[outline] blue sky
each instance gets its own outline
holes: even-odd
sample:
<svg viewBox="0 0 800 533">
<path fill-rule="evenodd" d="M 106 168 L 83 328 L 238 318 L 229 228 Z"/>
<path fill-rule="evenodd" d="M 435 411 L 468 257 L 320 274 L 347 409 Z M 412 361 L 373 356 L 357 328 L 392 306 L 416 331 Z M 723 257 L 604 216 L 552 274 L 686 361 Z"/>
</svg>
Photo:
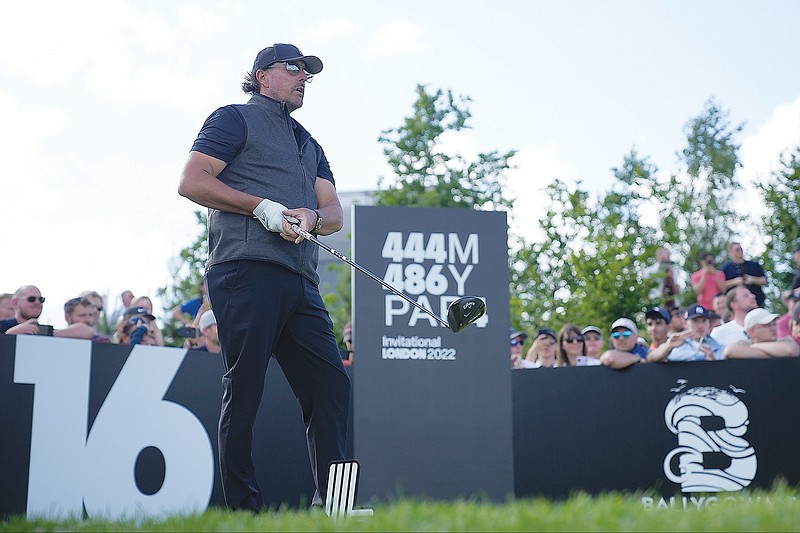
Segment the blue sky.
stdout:
<svg viewBox="0 0 800 533">
<path fill-rule="evenodd" d="M 535 239 L 537 218 L 544 204 L 540 190 L 556 176 L 601 191 L 611 183 L 611 170 L 633 146 L 664 173 L 678 171 L 676 155 L 685 142 L 684 125 L 712 97 L 731 114 L 732 123 L 746 125 L 740 135 L 743 184 L 765 177 L 781 152 L 800 144 L 800 72 L 798 68 L 800 3 L 785 1 L 552 1 L 370 2 L 140 1 L 106 0 L 95 2 L 4 2 L 5 27 L 0 37 L 0 104 L 3 199 L 0 219 L 5 229 L 0 245 L 0 292 L 12 292 L 21 284 L 37 284 L 48 298 L 42 321 L 63 325 L 61 304 L 85 288 L 116 295 L 125 288 L 151 296 L 167 282 L 174 257 L 198 232 L 192 212 L 198 207 L 175 193 L 181 166 L 202 122 L 214 108 L 247 100 L 239 85 L 259 49 L 275 42 L 292 42 L 323 60 L 325 68 L 308 88 L 304 107 L 293 115 L 324 145 L 341 191 L 374 190 L 378 177 L 389 173 L 377 139 L 382 130 L 397 127 L 411 110 L 418 82 L 470 97 L 471 130 L 446 138 L 447 149 L 467 155 L 494 150 L 519 150 L 508 191 L 518 197 L 515 214 L 519 233 Z M 741 205 L 754 205 L 748 188 Z M 755 247 L 759 236 L 746 236 Z"/>
</svg>

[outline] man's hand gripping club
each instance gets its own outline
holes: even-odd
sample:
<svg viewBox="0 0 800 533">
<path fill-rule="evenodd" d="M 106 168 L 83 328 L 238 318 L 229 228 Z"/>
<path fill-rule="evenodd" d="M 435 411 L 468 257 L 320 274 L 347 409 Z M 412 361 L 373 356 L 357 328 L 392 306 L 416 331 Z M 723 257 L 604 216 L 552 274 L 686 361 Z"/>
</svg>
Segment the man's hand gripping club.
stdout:
<svg viewBox="0 0 800 533">
<path fill-rule="evenodd" d="M 270 231 L 279 233 L 283 233 L 283 222 L 284 218 L 283 211 L 288 209 L 283 205 L 265 198 L 258 205 L 253 211 L 254 216 L 259 219 L 263 226 Z"/>
<path fill-rule="evenodd" d="M 266 229 L 273 232 L 280 233 L 284 239 L 291 240 L 297 243 L 303 239 L 301 238 L 293 237 L 284 232 L 283 221 L 285 220 L 290 224 L 299 224 L 300 220 L 293 216 L 282 214 L 288 209 L 280 203 L 264 198 L 253 211 L 253 213 Z"/>
</svg>

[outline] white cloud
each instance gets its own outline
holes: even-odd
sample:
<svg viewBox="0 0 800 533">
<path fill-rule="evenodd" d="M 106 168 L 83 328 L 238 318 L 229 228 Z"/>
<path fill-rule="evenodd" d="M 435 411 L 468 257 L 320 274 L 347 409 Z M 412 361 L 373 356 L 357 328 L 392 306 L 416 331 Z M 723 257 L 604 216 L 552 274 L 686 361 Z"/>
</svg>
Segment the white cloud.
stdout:
<svg viewBox="0 0 800 533">
<path fill-rule="evenodd" d="M 34 3 L 14 4 L 6 20 L 20 20 L 21 24 L 8 24 L 0 34 L 0 68 L 21 72 L 34 83 L 52 86 L 82 75 L 89 90 L 108 101 L 118 103 L 161 102 L 191 110 L 208 105 L 209 98 L 218 92 L 218 84 L 214 78 L 183 75 L 170 64 L 170 60 L 184 50 L 180 35 L 196 35 L 206 39 L 224 29 L 224 24 L 214 12 L 189 5 L 172 12 L 159 13 L 153 10 L 140 9 L 123 0 L 104 0 L 100 1 L 49 2 L 44 8 Z"/>
<path fill-rule="evenodd" d="M 7 23 L 0 35 L 0 65 L 22 72 L 37 83 L 46 84 L 66 80 L 92 61 L 97 50 L 115 49 L 114 43 L 133 18 L 133 12 L 126 2 L 111 0 L 96 1 L 36 3 L 28 2 L 14 3 L 4 7 L 4 20 L 20 22 L 16 24 Z"/>
<path fill-rule="evenodd" d="M 108 72 L 111 66 L 98 64 L 88 75 L 87 84 L 92 92 L 110 102 L 124 103 L 129 105 L 144 103 L 162 103 L 189 111 L 198 111 L 208 108 L 208 103 L 221 90 L 216 79 L 197 76 L 184 76 L 164 67 L 143 67 L 135 69 L 117 64 L 114 68 L 115 72 L 112 84 Z"/>
<path fill-rule="evenodd" d="M 742 166 L 752 178 L 763 179 L 771 172 L 778 168 L 781 154 L 800 146 L 800 95 L 793 102 L 777 106 L 768 120 L 759 127 L 755 134 L 743 140 L 741 147 L 741 156 Z"/>
<path fill-rule="evenodd" d="M 457 131 L 447 130 L 437 138 L 438 144 L 437 148 L 447 155 L 452 157 L 459 155 L 469 161 L 477 161 L 478 155 L 477 145 L 471 137 L 464 131 Z"/>
<path fill-rule="evenodd" d="M 758 127 L 755 133 L 742 141 L 740 152 L 740 160 L 742 165 L 737 172 L 737 177 L 744 189 L 737 193 L 735 201 L 737 209 L 742 213 L 748 214 L 752 220 L 759 220 L 767 213 L 755 184 L 766 182 L 774 171 L 780 168 L 781 155 L 794 150 L 800 146 L 800 95 L 792 102 L 778 105 L 768 119 Z M 766 235 L 753 234 L 752 228 L 748 227 L 740 229 L 751 253 L 760 252 L 763 248 Z"/>
<path fill-rule="evenodd" d="M 521 236 L 528 242 L 535 242 L 541 238 L 538 222 L 548 207 L 548 199 L 544 192 L 545 187 L 552 183 L 556 179 L 574 183 L 577 179 L 577 171 L 570 163 L 562 159 L 555 144 L 550 144 L 546 146 L 527 145 L 519 150 L 512 162 L 517 168 L 510 172 L 508 185 L 512 196 L 516 198 L 513 209 L 514 219 L 512 226 L 512 231 Z"/>
<path fill-rule="evenodd" d="M 330 41 L 338 39 L 354 34 L 359 31 L 359 26 L 350 19 L 342 16 L 338 16 L 329 19 L 323 20 L 312 25 L 303 32 L 298 39 L 298 42 L 309 43 L 316 43 Z"/>
<path fill-rule="evenodd" d="M 188 32 L 199 34 L 207 38 L 217 35 L 227 29 L 225 22 L 226 18 L 214 10 L 204 9 L 194 4 L 187 4 L 179 8 L 177 14 L 180 27 L 180 32 L 183 36 Z M 227 3 L 225 7 L 229 7 Z"/>
<path fill-rule="evenodd" d="M 43 139 L 63 129 L 66 119 L 65 113 L 61 109 L 40 105 L 25 107 L 20 107 L 18 102 L 13 96 L 0 92 L 0 116 L 5 127 L 0 128 L 0 143 L 6 154 L 14 154 L 14 158 L 8 157 L 3 165 L 12 165 L 33 154 Z M 26 165 L 33 162 L 27 160 Z"/>
<path fill-rule="evenodd" d="M 427 44 L 422 41 L 422 28 L 402 20 L 397 20 L 384 24 L 375 30 L 372 40 L 367 47 L 367 56 L 384 56 L 414 52 L 424 51 L 429 48 Z"/>
</svg>

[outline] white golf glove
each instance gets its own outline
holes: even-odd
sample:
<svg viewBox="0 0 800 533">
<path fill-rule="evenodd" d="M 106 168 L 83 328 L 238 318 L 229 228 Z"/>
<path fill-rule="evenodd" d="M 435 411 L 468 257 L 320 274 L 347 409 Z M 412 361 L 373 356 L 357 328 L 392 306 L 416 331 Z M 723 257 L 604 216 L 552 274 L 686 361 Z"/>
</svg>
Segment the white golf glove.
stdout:
<svg viewBox="0 0 800 533">
<path fill-rule="evenodd" d="M 270 231 L 280 233 L 283 229 L 282 222 L 284 218 L 282 211 L 288 209 L 280 203 L 267 199 L 263 199 L 253 211 L 254 216 L 259 219 L 263 226 Z"/>
</svg>

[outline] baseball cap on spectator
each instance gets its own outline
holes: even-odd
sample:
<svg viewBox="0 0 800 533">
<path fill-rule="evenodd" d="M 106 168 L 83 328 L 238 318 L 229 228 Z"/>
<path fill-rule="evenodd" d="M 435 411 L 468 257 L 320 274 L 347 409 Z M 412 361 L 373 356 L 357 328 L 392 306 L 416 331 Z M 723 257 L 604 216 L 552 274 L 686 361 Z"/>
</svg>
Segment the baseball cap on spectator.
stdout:
<svg viewBox="0 0 800 533">
<path fill-rule="evenodd" d="M 621 327 L 627 329 L 636 334 L 638 334 L 638 330 L 634 322 L 630 319 L 626 317 L 621 317 L 616 320 L 612 325 L 610 329 L 612 333 L 616 329 Z"/>
<path fill-rule="evenodd" d="M 590 326 L 586 326 L 581 332 L 583 336 L 584 335 L 590 332 L 594 332 L 598 334 L 602 337 L 602 332 L 598 327 L 591 325 Z"/>
<path fill-rule="evenodd" d="M 665 308 L 661 306 L 658 306 L 651 309 L 646 312 L 646 318 L 660 318 L 664 320 L 668 325 L 671 321 L 671 313 Z"/>
<path fill-rule="evenodd" d="M 515 339 L 513 338 L 520 337 L 522 341 L 523 340 L 527 339 L 528 335 L 513 328 L 510 328 L 510 339 Z"/>
<path fill-rule="evenodd" d="M 555 340 L 557 340 L 557 334 L 553 329 L 545 327 L 546 328 L 540 328 L 537 333 L 537 338 L 542 335 L 546 335 L 551 337 Z"/>
<path fill-rule="evenodd" d="M 779 314 L 771 313 L 763 308 L 756 308 L 746 313 L 744 320 L 744 328 L 746 332 L 756 325 L 765 325 L 770 323 L 779 317 Z"/>
<path fill-rule="evenodd" d="M 201 332 L 208 327 L 217 323 L 215 316 L 212 310 L 207 310 L 202 314 L 198 324 L 198 326 Z"/>
<path fill-rule="evenodd" d="M 152 321 L 155 320 L 155 316 L 147 312 L 147 308 L 141 306 L 139 307 L 131 307 L 126 309 L 122 318 L 126 320 L 136 316 L 143 316 Z"/>
<path fill-rule="evenodd" d="M 687 307 L 684 314 L 684 318 L 688 320 L 691 319 L 701 317 L 710 318 L 709 315 L 708 310 L 704 307 L 698 304 Z"/>
</svg>

